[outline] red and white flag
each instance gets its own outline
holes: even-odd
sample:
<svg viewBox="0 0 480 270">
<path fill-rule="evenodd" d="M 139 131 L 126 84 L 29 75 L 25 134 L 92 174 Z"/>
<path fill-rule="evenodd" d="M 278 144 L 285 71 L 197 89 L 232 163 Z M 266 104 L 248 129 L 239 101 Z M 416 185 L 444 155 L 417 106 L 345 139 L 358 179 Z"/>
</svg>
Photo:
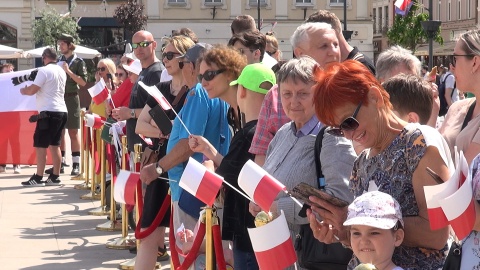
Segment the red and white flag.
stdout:
<svg viewBox="0 0 480 270">
<path fill-rule="evenodd" d="M 465 181 L 466 177 L 468 174 L 468 165 L 462 151 L 461 153 L 456 153 L 455 157 L 456 169 L 452 175 L 447 181 L 442 184 L 431 186 L 424 186 L 424 189 L 427 206 L 428 213 L 430 224 L 430 229 L 435 230 L 448 226 L 450 222 L 449 221 L 439 201 L 453 195 Z"/>
<path fill-rule="evenodd" d="M 448 197 L 443 199 L 439 200 L 440 205 L 448 220 L 458 239 L 464 239 L 472 230 L 474 226 L 476 217 L 474 202 L 473 198 L 472 183 L 470 174 L 463 184 L 455 193 Z"/>
<path fill-rule="evenodd" d="M 405 11 L 409 5 L 412 1 L 410 0 L 396 0 L 394 6 L 403 11 Z"/>
<path fill-rule="evenodd" d="M 137 183 L 140 179 L 140 173 L 132 172 L 124 170 L 120 170 L 120 173 L 118 174 L 114 183 L 114 198 L 116 202 L 123 203 L 129 205 L 135 205 L 135 195 Z"/>
<path fill-rule="evenodd" d="M 146 137 L 141 134 L 138 134 L 139 136 L 147 145 L 152 146 L 153 144 L 153 142 L 151 138 Z"/>
<path fill-rule="evenodd" d="M 35 150 L 33 146 L 33 134 L 37 123 L 29 123 L 30 116 L 38 113 L 36 105 L 36 96 L 26 96 L 20 94 L 20 89 L 24 87 L 32 84 L 32 81 L 27 81 L 21 84 L 15 86 L 12 82 L 12 78 L 26 75 L 31 73 L 34 69 L 5 73 L 0 74 L 0 90 L 1 94 L 0 103 L 0 164 L 20 164 L 37 165 Z M 47 164 L 51 164 L 51 160 L 49 150 L 48 154 Z"/>
<path fill-rule="evenodd" d="M 143 88 L 144 88 L 146 92 L 154 98 L 163 109 L 164 110 L 171 110 L 172 108 L 171 104 L 168 101 L 156 86 L 149 86 L 145 85 L 142 81 L 139 81 L 138 84 Z"/>
<path fill-rule="evenodd" d="M 260 269 L 278 270 L 283 269 L 295 263 L 297 259 L 286 220 L 282 210 L 279 217 L 276 218 L 272 221 L 260 227 L 247 229 L 249 234 L 253 249 Z"/>
<path fill-rule="evenodd" d="M 109 91 L 102 77 L 99 82 L 98 82 L 92 87 L 88 89 L 88 91 L 94 103 L 97 105 L 101 104 L 103 102 L 110 96 Z"/>
<path fill-rule="evenodd" d="M 88 127 L 97 129 L 102 127 L 104 124 L 106 120 L 105 118 L 98 115 L 98 114 L 93 113 L 91 114 L 85 114 L 85 125 Z"/>
<path fill-rule="evenodd" d="M 190 157 L 188 162 L 182 175 L 179 184 L 179 186 L 209 206 L 213 205 L 213 204 L 223 182 L 223 178 L 217 174 L 206 169 L 207 168 L 194 159 Z"/>
<path fill-rule="evenodd" d="M 248 160 L 245 164 L 240 172 L 238 179 L 238 184 L 246 193 L 249 197 L 253 199 L 256 204 L 260 206 L 261 209 L 265 211 L 269 211 L 271 205 L 280 191 L 286 190 L 286 187 L 257 164 L 251 160 Z"/>
</svg>

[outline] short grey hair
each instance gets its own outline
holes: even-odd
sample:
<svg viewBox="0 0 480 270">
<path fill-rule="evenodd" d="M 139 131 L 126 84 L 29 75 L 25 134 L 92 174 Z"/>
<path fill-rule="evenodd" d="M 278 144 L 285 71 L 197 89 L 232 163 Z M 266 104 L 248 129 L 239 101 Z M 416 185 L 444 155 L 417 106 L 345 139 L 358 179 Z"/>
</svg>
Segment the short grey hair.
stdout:
<svg viewBox="0 0 480 270">
<path fill-rule="evenodd" d="M 333 29 L 331 25 L 327 23 L 323 22 L 309 22 L 307 23 L 301 24 L 301 25 L 297 27 L 290 39 L 290 42 L 293 47 L 294 48 L 298 47 L 298 45 L 302 42 L 309 40 L 309 33 L 315 31 L 322 29 Z"/>
<path fill-rule="evenodd" d="M 280 89 L 280 84 L 288 80 L 293 80 L 295 83 L 300 81 L 306 84 L 314 82 L 314 78 L 313 73 L 315 66 L 317 66 L 317 62 L 309 56 L 304 55 L 298 58 L 294 58 L 289 60 L 283 64 L 277 73 L 277 83 Z"/>
<path fill-rule="evenodd" d="M 394 45 L 380 54 L 377 60 L 376 67 L 376 75 L 377 79 L 382 80 L 390 78 L 392 70 L 396 68 L 399 65 L 403 65 L 412 71 L 416 76 L 421 76 L 421 62 L 417 57 L 413 55 L 411 51 L 400 46 Z"/>
<path fill-rule="evenodd" d="M 471 30 L 461 35 L 460 40 L 464 42 L 463 43 L 461 47 L 466 54 L 469 54 L 480 55 L 480 30 L 476 29 L 475 30 Z"/>
</svg>

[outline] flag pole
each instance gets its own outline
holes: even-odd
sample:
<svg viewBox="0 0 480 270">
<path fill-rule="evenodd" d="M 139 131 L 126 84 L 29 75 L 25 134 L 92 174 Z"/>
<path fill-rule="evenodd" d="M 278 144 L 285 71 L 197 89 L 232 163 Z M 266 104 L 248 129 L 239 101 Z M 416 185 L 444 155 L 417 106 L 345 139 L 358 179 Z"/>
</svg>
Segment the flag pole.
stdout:
<svg viewBox="0 0 480 270">
<path fill-rule="evenodd" d="M 294 197 L 293 196 L 289 191 L 285 190 L 284 191 L 295 203 L 301 207 L 303 207 L 303 204 L 298 201 L 299 200 Z"/>
<path fill-rule="evenodd" d="M 179 116 L 175 110 L 175 109 L 172 108 L 172 110 L 181 123 L 184 127 L 189 135 L 192 135 L 188 129 L 185 124 Z"/>
<path fill-rule="evenodd" d="M 254 203 L 255 203 L 254 201 L 245 194 L 226 181 L 222 178 L 223 183 L 224 183 L 230 187 L 244 197 L 250 201 Z"/>
</svg>

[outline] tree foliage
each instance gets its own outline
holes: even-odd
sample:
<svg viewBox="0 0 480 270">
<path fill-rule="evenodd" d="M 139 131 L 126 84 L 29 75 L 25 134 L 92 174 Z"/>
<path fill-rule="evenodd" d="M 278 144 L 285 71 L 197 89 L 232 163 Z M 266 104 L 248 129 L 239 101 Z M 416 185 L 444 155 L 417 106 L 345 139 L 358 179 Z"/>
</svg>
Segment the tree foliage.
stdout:
<svg viewBox="0 0 480 270">
<path fill-rule="evenodd" d="M 415 52 L 417 45 L 428 42 L 428 38 L 427 34 L 423 29 L 420 22 L 429 20 L 429 13 L 421 13 L 417 12 L 419 6 L 416 0 L 409 12 L 406 16 L 396 15 L 394 21 L 393 25 L 386 34 L 391 44 L 396 44 L 411 50 Z M 436 43 L 443 44 L 443 39 L 441 35 L 440 36 L 441 30 L 440 28 L 435 35 L 433 39 Z"/>
<path fill-rule="evenodd" d="M 77 23 L 76 18 L 69 17 L 69 13 L 62 15 L 57 12 L 53 7 L 47 5 L 40 13 L 41 17 L 33 22 L 32 26 L 33 30 L 33 34 L 34 42 L 40 44 L 44 46 L 50 46 L 55 47 L 58 36 L 59 36 L 63 33 L 71 35 L 77 43 L 81 43 L 77 32 L 80 28 Z"/>
<path fill-rule="evenodd" d="M 127 3 L 122 4 L 115 9 L 113 17 L 127 30 L 132 32 L 136 32 L 140 30 L 143 30 L 145 25 L 147 21 L 147 16 L 143 14 L 144 9 L 144 5 L 137 2 L 137 0 L 128 0 Z"/>
</svg>

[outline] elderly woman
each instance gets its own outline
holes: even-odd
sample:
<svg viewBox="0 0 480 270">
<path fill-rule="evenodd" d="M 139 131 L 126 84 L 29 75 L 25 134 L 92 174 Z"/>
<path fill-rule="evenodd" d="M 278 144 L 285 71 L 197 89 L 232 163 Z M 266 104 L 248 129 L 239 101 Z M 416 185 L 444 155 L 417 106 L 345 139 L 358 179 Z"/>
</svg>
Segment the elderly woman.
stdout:
<svg viewBox="0 0 480 270">
<path fill-rule="evenodd" d="M 393 113 L 388 94 L 379 83 L 364 66 L 357 62 L 348 60 L 342 63 L 329 64 L 325 70 L 318 70 L 315 75 L 316 81 L 314 103 L 319 120 L 333 128 L 326 131 L 331 134 L 357 142 L 365 148 L 355 162 L 349 186 L 355 197 L 372 190 L 378 190 L 389 194 L 401 204 L 405 226 L 405 238 L 401 246 L 396 249 L 393 256 L 393 262 L 405 269 L 437 269 L 442 267 L 447 246 L 448 228 L 431 231 L 423 186 L 436 184 L 425 168 L 429 167 L 443 179 L 449 179 L 451 160 L 441 135 L 432 127 L 406 123 Z M 311 199 L 326 209 L 311 207 L 323 219 L 323 223 L 318 222 L 313 214 L 309 212 L 310 225 L 317 239 L 327 243 L 336 242 L 335 237 L 340 239 L 345 245 L 350 246 L 346 228 L 342 225 L 346 218 L 347 208 L 336 207 L 321 199 L 312 197 Z M 352 260 L 350 267 L 355 265 L 357 260 Z"/>
<path fill-rule="evenodd" d="M 140 224 L 142 232 L 151 226 L 157 227 L 154 231 L 140 240 L 140 244 L 135 263 L 135 269 L 153 269 L 157 260 L 157 248 L 162 254 L 166 254 L 164 247 L 165 227 L 169 226 L 169 211 L 159 223 L 155 224 L 154 221 L 168 191 L 169 186 L 167 181 L 157 179 L 148 184 L 145 192 L 143 213 L 139 224 Z M 193 41 L 186 37 L 182 36 L 176 36 L 167 40 L 167 44 L 162 54 L 165 67 L 172 76 L 172 81 L 161 82 L 156 85 L 159 90 L 172 106 L 175 111 L 179 112 L 183 107 L 188 88 L 185 83 L 179 64 L 178 56 L 185 54 L 188 49 L 194 45 Z M 137 122 L 135 132 L 142 135 L 153 139 L 154 150 L 158 150 L 158 159 L 162 158 L 166 153 L 166 148 L 169 134 L 163 134 L 149 113 L 152 108 L 159 106 L 157 102 L 153 97 L 149 97 L 146 104 L 141 112 Z M 176 115 L 170 110 L 165 112 L 172 121 Z M 160 177 L 168 178 L 168 174 L 165 171 Z M 168 256 L 163 256 L 158 259 L 168 259 Z"/>
<path fill-rule="evenodd" d="M 317 64 L 310 56 L 303 56 L 297 59 L 291 59 L 282 66 L 277 74 L 277 81 L 282 104 L 286 114 L 292 121 L 281 127 L 269 145 L 265 163 L 263 168 L 286 186 L 288 190 L 292 190 L 298 183 L 304 182 L 314 187 L 318 187 L 314 157 L 314 148 L 316 136 L 322 127 L 315 113 L 315 105 L 313 101 L 313 87 L 315 83 L 313 76 L 313 72 Z M 348 181 L 356 155 L 350 142 L 344 138 L 335 136 L 325 133 L 320 154 L 321 168 L 326 180 L 326 192 L 349 202 L 353 200 L 352 195 L 348 189 Z M 283 210 L 293 239 L 299 231 L 299 225 L 308 223 L 309 221 L 297 215 L 302 208 L 295 204 L 292 199 L 281 193 L 274 202 L 270 210 L 274 214 L 280 214 L 280 210 Z M 250 202 L 250 213 L 255 216 L 262 209 Z"/>
</svg>

